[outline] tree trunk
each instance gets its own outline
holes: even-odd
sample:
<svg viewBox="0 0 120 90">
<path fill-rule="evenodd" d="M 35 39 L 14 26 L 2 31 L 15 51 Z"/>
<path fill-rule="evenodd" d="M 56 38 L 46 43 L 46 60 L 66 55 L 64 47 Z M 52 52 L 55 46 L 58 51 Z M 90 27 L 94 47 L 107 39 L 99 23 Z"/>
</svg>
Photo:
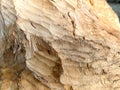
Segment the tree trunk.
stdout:
<svg viewBox="0 0 120 90">
<path fill-rule="evenodd" d="M 120 90 L 120 28 L 119 21 L 117 16 L 105 0 L 1 0 L 1 6 L 0 27 L 1 25 L 0 34 L 0 69 L 1 75 L 0 86 L 0 90 L 62 90 Z"/>
</svg>

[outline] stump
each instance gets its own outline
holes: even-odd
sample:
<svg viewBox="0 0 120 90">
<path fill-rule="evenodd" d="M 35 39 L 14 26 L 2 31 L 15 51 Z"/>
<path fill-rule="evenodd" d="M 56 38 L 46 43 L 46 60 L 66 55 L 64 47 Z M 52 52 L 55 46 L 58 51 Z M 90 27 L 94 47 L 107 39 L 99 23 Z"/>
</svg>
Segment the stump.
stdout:
<svg viewBox="0 0 120 90">
<path fill-rule="evenodd" d="M 120 29 L 119 21 L 118 17 L 107 3 L 105 0 L 1 0 L 1 11 L 5 25 L 6 34 L 4 38 L 6 39 L 4 53 L 0 53 L 2 65 L 1 63 L 1 90 L 14 90 L 18 89 L 23 90 L 97 90 L 95 89 L 102 90 L 120 90 Z M 1 29 L 2 33 L 4 31 Z"/>
</svg>

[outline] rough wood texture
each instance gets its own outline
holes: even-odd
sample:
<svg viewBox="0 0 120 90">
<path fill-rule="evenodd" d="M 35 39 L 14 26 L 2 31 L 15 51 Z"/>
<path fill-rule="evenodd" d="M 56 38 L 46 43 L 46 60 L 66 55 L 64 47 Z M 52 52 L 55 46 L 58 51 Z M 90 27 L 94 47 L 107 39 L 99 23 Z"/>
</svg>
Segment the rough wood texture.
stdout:
<svg viewBox="0 0 120 90">
<path fill-rule="evenodd" d="M 23 90 L 97 90 L 120 90 L 120 27 L 118 18 L 116 14 L 112 10 L 105 0 L 1 0 L 1 12 L 2 14 L 0 20 L 1 31 L 0 34 L 0 46 L 1 54 L 0 52 L 1 60 L 1 90 L 14 90 L 18 89 Z M 5 33 L 2 37 L 2 34 L 5 30 Z M 6 47 L 2 48 L 3 44 Z"/>
</svg>

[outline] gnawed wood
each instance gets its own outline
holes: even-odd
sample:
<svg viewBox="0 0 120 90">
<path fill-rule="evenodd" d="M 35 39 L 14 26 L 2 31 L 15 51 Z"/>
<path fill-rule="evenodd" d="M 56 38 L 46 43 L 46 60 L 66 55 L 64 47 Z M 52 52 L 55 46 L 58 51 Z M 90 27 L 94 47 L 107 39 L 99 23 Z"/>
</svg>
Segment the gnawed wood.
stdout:
<svg viewBox="0 0 120 90">
<path fill-rule="evenodd" d="M 3 64 L 1 69 L 2 77 L 4 82 L 1 87 L 3 89 L 7 83 L 8 85 L 8 89 L 11 82 L 10 87 L 15 87 L 21 90 L 82 90 L 97 90 L 95 89 L 104 90 L 110 90 L 117 89 L 119 90 L 120 68 L 120 28 L 119 21 L 117 16 L 112 9 L 105 0 L 2 0 L 1 5 L 2 9 L 1 9 L 6 27 L 8 32 L 7 43 L 7 51 L 4 51 L 4 55 L 8 57 L 11 62 Z M 12 73 L 10 77 L 10 81 L 7 79 L 9 82 L 6 83 L 6 79 L 9 76 L 6 76 L 3 78 L 6 72 L 8 73 Z M 16 77 L 17 83 L 11 80 L 12 76 Z M 16 73 L 20 74 L 18 76 L 14 75 Z M 5 58 L 3 62 L 8 60 Z M 10 14 L 10 19 L 8 18 Z M 28 68 L 27 70 L 24 68 Z M 16 66 L 21 65 L 18 67 Z M 3 66 L 6 65 L 6 67 Z"/>
</svg>

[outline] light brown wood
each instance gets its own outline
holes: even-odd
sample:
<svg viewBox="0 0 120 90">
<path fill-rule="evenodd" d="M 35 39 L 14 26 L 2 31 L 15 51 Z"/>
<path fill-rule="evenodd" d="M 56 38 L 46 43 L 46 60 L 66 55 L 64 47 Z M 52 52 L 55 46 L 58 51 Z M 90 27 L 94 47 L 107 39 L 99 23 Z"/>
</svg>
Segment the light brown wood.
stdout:
<svg viewBox="0 0 120 90">
<path fill-rule="evenodd" d="M 120 26 L 119 22 L 118 17 L 107 3 L 105 0 L 1 0 L 1 11 L 4 23 L 5 23 L 5 30 L 4 30 L 8 34 L 5 34 L 4 39 L 6 39 L 6 43 L 1 39 L 0 39 L 5 45 L 5 50 L 1 51 L 4 53 L 0 53 L 1 59 L 1 78 L 2 76 L 1 85 L 1 90 L 14 90 L 18 89 L 23 90 L 119 90 L 120 88 L 120 80 L 119 82 L 120 76 Z M 0 43 L 0 51 L 2 48 L 3 43 Z M 1 27 L 4 25 L 1 23 Z M 1 31 L 3 32 L 2 28 Z"/>
</svg>

